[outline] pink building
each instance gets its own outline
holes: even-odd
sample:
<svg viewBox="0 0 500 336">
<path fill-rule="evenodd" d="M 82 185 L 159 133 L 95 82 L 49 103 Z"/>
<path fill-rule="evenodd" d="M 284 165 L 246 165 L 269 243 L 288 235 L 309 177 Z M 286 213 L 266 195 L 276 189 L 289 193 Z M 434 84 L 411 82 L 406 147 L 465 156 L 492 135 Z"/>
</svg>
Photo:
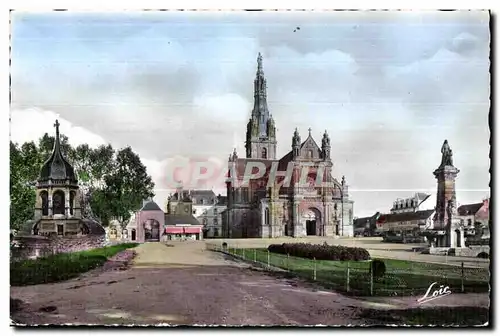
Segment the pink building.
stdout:
<svg viewBox="0 0 500 336">
<path fill-rule="evenodd" d="M 143 242 L 154 241 L 177 240 L 199 240 L 203 239 L 202 226 L 192 214 L 173 214 L 165 213 L 154 201 L 150 200 L 144 202 L 143 207 L 137 213 L 133 222 L 127 227 L 128 233 L 128 238 L 132 241 Z"/>
</svg>

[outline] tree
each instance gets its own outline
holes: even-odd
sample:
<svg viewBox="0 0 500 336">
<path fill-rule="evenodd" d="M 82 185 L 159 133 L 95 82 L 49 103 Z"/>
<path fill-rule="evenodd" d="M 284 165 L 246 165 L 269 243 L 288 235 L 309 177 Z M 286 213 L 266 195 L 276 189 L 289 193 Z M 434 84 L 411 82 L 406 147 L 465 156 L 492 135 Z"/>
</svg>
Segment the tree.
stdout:
<svg viewBox="0 0 500 336">
<path fill-rule="evenodd" d="M 36 198 L 35 185 L 36 178 L 38 174 L 37 167 L 41 161 L 38 149 L 33 142 L 23 144 L 21 148 L 16 144 L 11 141 L 10 144 L 10 193 L 11 197 L 10 202 L 10 225 L 11 229 L 19 230 L 26 221 L 33 218 Z"/>
<path fill-rule="evenodd" d="M 99 202 L 104 202 L 104 197 L 98 193 L 105 187 L 104 177 L 112 172 L 114 164 L 114 150 L 111 145 L 103 145 L 94 149 L 85 144 L 78 146 L 69 152 L 69 156 L 79 180 L 81 198 L 80 202 L 84 216 L 88 218 L 99 218 L 106 226 L 108 222 L 107 207 L 103 204 L 99 204 Z M 93 196 L 97 192 L 95 200 Z"/>
<path fill-rule="evenodd" d="M 47 160 L 52 152 L 54 147 L 55 137 L 51 136 L 46 132 L 39 140 L 38 145 L 39 150 L 43 158 L 43 160 Z M 63 155 L 67 158 L 71 155 L 70 153 L 72 150 L 68 137 L 61 133 L 60 136 L 60 141 L 61 151 Z"/>
<path fill-rule="evenodd" d="M 142 163 L 138 155 L 134 153 L 130 147 L 127 147 L 118 151 L 113 172 L 105 177 L 106 188 L 103 195 L 99 196 L 108 204 L 111 216 L 117 219 L 123 226 L 130 218 L 131 212 L 139 210 L 141 208 L 143 200 L 154 196 L 153 190 L 154 186 L 152 179 L 146 172 L 146 168 Z"/>
<path fill-rule="evenodd" d="M 106 226 L 111 218 L 117 218 L 123 225 L 130 217 L 131 212 L 140 209 L 143 199 L 153 196 L 154 183 L 148 174 L 138 155 L 129 147 L 116 152 L 111 145 L 103 145 L 97 148 L 90 148 L 86 143 L 73 148 L 68 141 L 68 137 L 61 134 L 61 150 L 66 159 L 73 165 L 79 182 L 82 212 L 84 217 L 98 219 Z M 49 157 L 53 149 L 55 138 L 45 133 L 39 140 L 37 145 L 34 141 L 20 145 L 10 142 L 10 191 L 11 195 L 10 214 L 11 228 L 20 228 L 28 219 L 33 219 L 36 197 L 35 184 L 43 164 Z"/>
</svg>

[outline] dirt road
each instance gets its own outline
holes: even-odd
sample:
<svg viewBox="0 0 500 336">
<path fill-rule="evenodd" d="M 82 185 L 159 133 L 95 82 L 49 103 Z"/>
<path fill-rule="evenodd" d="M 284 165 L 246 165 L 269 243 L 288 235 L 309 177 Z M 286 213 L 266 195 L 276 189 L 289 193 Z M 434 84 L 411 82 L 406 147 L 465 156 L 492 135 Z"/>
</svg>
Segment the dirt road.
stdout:
<svg viewBox="0 0 500 336">
<path fill-rule="evenodd" d="M 61 283 L 23 287 L 11 287 L 11 297 L 22 300 L 27 303 L 27 308 L 13 317 L 22 324 L 159 324 L 274 325 L 329 325 L 366 324 L 356 316 L 362 307 L 396 308 L 398 304 L 376 303 L 349 298 L 333 292 L 318 290 L 310 286 L 290 280 L 277 278 L 255 271 L 232 261 L 224 259 L 223 255 L 204 250 L 205 243 L 183 242 L 171 247 L 158 243 L 141 244 L 137 249 L 138 255 L 132 268 L 124 271 L 111 271 Z M 40 308 L 52 306 L 58 308 L 51 312 L 40 312 Z"/>
</svg>

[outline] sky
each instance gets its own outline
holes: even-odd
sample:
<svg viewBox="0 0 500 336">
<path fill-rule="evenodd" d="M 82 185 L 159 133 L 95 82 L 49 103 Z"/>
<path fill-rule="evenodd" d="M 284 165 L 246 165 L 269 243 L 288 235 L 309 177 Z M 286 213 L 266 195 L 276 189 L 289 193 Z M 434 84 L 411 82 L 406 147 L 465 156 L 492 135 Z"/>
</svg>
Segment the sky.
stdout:
<svg viewBox="0 0 500 336">
<path fill-rule="evenodd" d="M 332 174 L 339 179 L 344 175 L 354 204 L 354 215 L 360 217 L 389 210 L 396 198 L 411 197 L 416 191 L 432 194 L 424 208 L 434 208 L 437 182 L 432 173 L 440 164 L 442 142 L 447 138 L 454 154 L 454 164 L 460 171 L 456 183 L 458 204 L 479 202 L 489 195 L 489 136 L 488 116 L 490 106 L 489 13 L 476 11 L 412 12 L 154 12 L 145 12 L 87 13 L 65 12 L 29 13 L 13 12 L 11 16 L 11 139 L 16 142 L 36 140 L 46 132 L 53 133 L 54 119 L 59 118 L 62 133 L 75 145 L 85 143 L 94 146 L 109 142 L 115 149 L 130 146 L 138 153 L 156 183 L 155 200 L 162 206 L 172 187 L 167 181 L 172 162 L 179 159 L 211 160 L 224 167 L 234 147 L 243 158 L 246 126 L 253 104 L 253 83 L 258 52 L 263 54 L 263 65 L 268 87 L 268 105 L 277 127 L 278 153 L 280 157 L 290 151 L 293 132 L 296 126 L 304 140 L 311 126 L 313 136 L 319 144 L 325 129 L 330 134 L 334 167 Z M 211 181 L 204 186 L 224 194 L 224 184 Z"/>
</svg>

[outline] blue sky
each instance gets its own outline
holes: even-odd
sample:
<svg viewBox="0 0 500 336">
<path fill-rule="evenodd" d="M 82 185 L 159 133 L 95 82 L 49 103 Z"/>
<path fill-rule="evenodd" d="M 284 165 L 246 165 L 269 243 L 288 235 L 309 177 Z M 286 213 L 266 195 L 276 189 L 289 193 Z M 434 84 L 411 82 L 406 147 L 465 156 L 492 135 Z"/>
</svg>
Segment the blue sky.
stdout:
<svg viewBox="0 0 500 336">
<path fill-rule="evenodd" d="M 447 138 L 455 154 L 455 164 L 461 171 L 457 183 L 459 203 L 477 202 L 489 194 L 489 132 L 487 120 L 489 109 L 489 16 L 487 12 L 430 12 L 296 12 L 292 13 L 194 12 L 150 12 L 91 14 L 61 12 L 12 14 L 12 114 L 11 137 L 18 142 L 33 139 L 52 129 L 53 119 L 59 117 L 72 142 L 109 142 L 115 147 L 132 146 L 143 158 L 158 187 L 157 200 L 162 203 L 167 194 L 164 175 L 166 165 L 175 157 L 211 157 L 224 162 L 234 146 L 243 155 L 245 126 L 252 106 L 252 92 L 258 51 L 264 55 L 264 71 L 267 79 L 269 108 L 276 120 L 278 131 L 278 154 L 289 152 L 294 128 L 298 127 L 304 138 L 310 126 L 317 140 L 326 128 L 331 136 L 335 177 L 345 175 L 355 202 L 355 215 L 362 216 L 389 209 L 394 198 L 411 196 L 417 189 L 435 193 L 436 185 L 432 172 L 439 164 L 441 143 Z M 434 207 L 432 197 L 426 207 Z"/>
</svg>

